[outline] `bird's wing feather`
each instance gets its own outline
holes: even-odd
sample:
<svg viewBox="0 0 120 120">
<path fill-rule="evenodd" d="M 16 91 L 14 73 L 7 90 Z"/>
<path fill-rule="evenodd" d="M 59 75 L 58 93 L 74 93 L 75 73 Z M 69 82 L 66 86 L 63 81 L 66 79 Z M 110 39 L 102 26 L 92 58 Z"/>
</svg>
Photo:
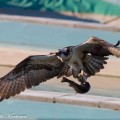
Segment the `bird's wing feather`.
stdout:
<svg viewBox="0 0 120 120">
<path fill-rule="evenodd" d="M 13 96 L 20 93 L 20 92 L 25 90 L 25 88 L 31 88 L 32 86 L 36 86 L 45 81 L 56 76 L 58 76 L 64 65 L 64 63 L 59 60 L 56 55 L 48 55 L 50 56 L 44 55 L 38 55 L 34 56 L 31 56 L 25 59 L 17 65 L 16 66 L 15 68 L 6 75 L 4 77 L 0 78 L 0 100 L 7 99 L 11 96 Z"/>
<path fill-rule="evenodd" d="M 89 76 L 94 75 L 98 72 L 100 72 L 101 69 L 104 69 L 104 64 L 107 64 L 106 60 L 109 59 L 107 57 L 103 57 L 97 56 L 86 55 L 84 58 L 83 62 L 84 68 L 84 72 L 86 73 L 87 77 L 91 77 Z"/>
<path fill-rule="evenodd" d="M 78 46 L 78 49 L 80 46 L 80 48 L 83 52 L 87 54 L 88 53 L 92 54 L 90 55 L 99 56 L 106 56 L 113 55 L 117 57 L 120 57 L 120 48 L 118 47 L 117 47 L 120 43 L 119 41 L 116 45 L 114 45 L 112 44 L 107 42 L 107 41 L 94 37 L 91 38 L 84 43 Z"/>
</svg>

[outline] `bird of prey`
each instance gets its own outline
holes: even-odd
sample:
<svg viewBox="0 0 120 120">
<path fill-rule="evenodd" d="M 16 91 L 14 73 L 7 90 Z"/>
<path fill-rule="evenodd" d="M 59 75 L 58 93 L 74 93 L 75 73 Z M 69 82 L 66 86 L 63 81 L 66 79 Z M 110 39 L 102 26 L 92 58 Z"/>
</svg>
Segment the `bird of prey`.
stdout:
<svg viewBox="0 0 120 120">
<path fill-rule="evenodd" d="M 106 41 L 96 37 L 92 37 L 85 42 L 76 46 L 71 46 L 60 49 L 57 52 L 51 53 L 47 55 L 40 55 L 30 56 L 23 60 L 23 61 L 16 65 L 14 69 L 0 79 L 0 101 L 4 100 L 2 99 L 7 99 L 18 94 L 23 91 L 27 88 L 28 89 L 32 87 L 33 86 L 37 86 L 41 83 L 46 81 L 54 77 L 58 78 L 63 77 L 62 81 L 60 82 L 67 82 L 70 84 L 69 86 L 73 87 L 76 92 L 81 93 L 85 93 L 89 91 L 90 87 L 90 85 L 88 81 L 87 83 L 87 78 L 94 75 L 102 69 L 104 68 L 104 64 L 107 64 L 106 59 L 107 61 L 109 55 L 114 55 L 112 56 L 120 57 L 120 48 L 117 46 L 120 44 L 120 40 L 116 45 L 111 44 Z M 78 84 L 66 78 L 67 77 L 71 76 L 72 74 L 74 78 L 75 78 L 81 83 L 79 84 Z"/>
</svg>

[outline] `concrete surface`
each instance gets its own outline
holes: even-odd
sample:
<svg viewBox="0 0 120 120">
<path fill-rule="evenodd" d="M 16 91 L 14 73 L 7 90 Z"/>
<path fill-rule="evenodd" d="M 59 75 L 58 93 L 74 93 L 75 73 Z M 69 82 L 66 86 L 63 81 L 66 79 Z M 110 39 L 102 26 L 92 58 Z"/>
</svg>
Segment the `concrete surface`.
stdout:
<svg viewBox="0 0 120 120">
<path fill-rule="evenodd" d="M 63 26 L 48 24 L 50 25 L 32 23 L 26 22 L 16 21 L 11 21 L 7 20 L 7 21 L 0 20 L 0 43 L 5 45 L 9 44 L 13 46 L 19 46 L 29 47 L 39 48 L 54 49 L 56 50 L 67 46 L 71 46 L 80 44 L 84 42 L 92 36 L 95 36 L 108 41 L 114 44 L 116 44 L 118 41 L 120 37 L 120 32 L 118 31 L 119 32 L 112 31 L 95 29 L 85 28 L 71 28 Z"/>
<path fill-rule="evenodd" d="M 115 25 L 117 24 L 113 24 L 117 21 L 114 22 L 113 20 L 113 22 L 106 20 L 105 24 L 101 24 L 95 23 L 84 22 L 72 20 L 63 20 L 50 18 L 38 17 L 40 18 L 34 17 L 23 16 L 13 15 L 9 15 L 1 14 L 0 16 L 0 20 L 4 20 L 15 21 L 20 21 L 34 23 L 38 23 L 43 24 L 47 25 L 45 24 L 56 25 L 68 27 L 79 28 L 89 28 L 93 29 L 106 30 L 116 31 L 120 31 L 119 20 L 118 18 L 118 26 Z M 103 17 L 102 15 L 101 17 Z M 114 17 L 113 18 L 114 20 Z"/>
<path fill-rule="evenodd" d="M 119 120 L 120 118 L 120 111 L 110 110 L 106 109 L 102 109 L 91 107 L 87 107 L 75 105 L 71 105 L 56 103 L 57 104 L 41 102 L 31 101 L 26 100 L 10 99 L 12 100 L 8 100 L 1 102 L 0 103 L 0 119 L 3 120 L 3 119 L 10 120 L 22 120 L 26 119 L 33 120 Z"/>
<path fill-rule="evenodd" d="M 19 95 L 15 96 L 15 98 L 17 98 L 27 100 L 31 100 L 43 102 L 60 103 L 70 104 L 75 105 L 90 106 L 92 107 L 103 108 L 116 110 L 120 110 L 120 98 L 105 97 L 101 96 L 87 95 L 68 93 L 51 92 L 47 91 L 41 91 L 25 90 L 27 91 L 23 92 Z"/>
</svg>

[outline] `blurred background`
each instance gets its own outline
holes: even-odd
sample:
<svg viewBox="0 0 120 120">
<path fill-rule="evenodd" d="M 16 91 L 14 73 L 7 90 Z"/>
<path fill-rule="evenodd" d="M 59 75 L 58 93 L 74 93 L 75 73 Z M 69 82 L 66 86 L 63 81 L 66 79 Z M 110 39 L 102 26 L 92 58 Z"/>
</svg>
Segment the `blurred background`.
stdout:
<svg viewBox="0 0 120 120">
<path fill-rule="evenodd" d="M 120 28 L 120 0 L 0 0 L 0 53 L 1 55 L 0 60 L 1 70 L 0 75 L 2 76 L 11 70 L 18 63 L 27 56 L 37 54 L 49 54 L 49 52 L 58 51 L 56 50 L 66 46 L 75 45 L 79 44 L 85 41 L 91 37 L 91 36 L 95 36 L 108 41 L 114 44 L 120 39 L 120 32 L 119 34 Z M 120 76 L 119 71 L 119 64 L 120 60 L 115 58 L 111 57 L 107 64 L 106 69 L 102 70 L 97 76 L 89 79 L 90 83 L 92 84 L 92 88 L 88 94 L 102 95 L 109 96 L 114 96 L 119 97 L 118 89 L 120 89 L 119 84 L 120 81 L 118 80 Z M 41 90 L 63 92 L 75 92 L 69 88 L 67 84 L 61 84 L 60 81 L 55 78 L 52 82 L 52 80 L 46 83 L 42 84 L 38 87 L 32 88 L 34 90 Z M 114 81 L 114 86 L 112 81 Z"/>
<path fill-rule="evenodd" d="M 15 65 L 27 57 L 31 55 L 50 54 L 48 53 L 56 51 L 61 48 L 72 45 L 77 45 L 85 41 L 91 37 L 91 36 L 95 36 L 105 40 L 114 44 L 116 44 L 119 39 L 120 41 L 120 0 L 0 0 L 0 78 L 6 74 L 15 67 Z M 15 113 L 23 115 L 27 115 L 29 117 L 33 116 L 39 118 L 40 116 L 45 117 L 52 118 L 52 114 L 56 118 L 62 116 L 68 118 L 73 117 L 78 119 L 81 115 L 78 113 L 81 109 L 81 114 L 83 111 L 83 118 L 91 119 L 105 117 L 109 119 L 112 117 L 114 119 L 116 115 L 120 119 L 120 114 L 112 111 L 111 112 L 103 110 L 100 115 L 99 109 L 83 108 L 79 107 L 78 106 L 79 110 L 74 107 L 70 108 L 66 106 L 61 107 L 61 105 L 57 106 L 50 104 L 24 101 L 15 100 L 13 99 L 0 103 L 1 108 L 0 111 L 0 116 L 8 114 Z M 92 95 L 114 97 L 120 98 L 120 59 L 116 59 L 115 57 L 110 57 L 108 63 L 105 67 L 105 69 L 95 76 L 88 79 L 91 85 L 91 90 L 85 95 Z M 54 78 L 36 87 L 32 87 L 32 91 L 43 91 L 63 93 L 75 93 L 73 89 L 69 87 L 67 83 L 61 83 L 61 79 Z M 56 117 L 53 111 L 57 112 Z M 40 115 L 38 111 L 42 112 Z M 32 107 L 34 109 L 28 109 Z M 72 80 L 76 81 L 71 77 Z M 78 114 L 73 114 L 76 112 Z M 43 109 L 43 111 L 40 110 Z M 37 112 L 34 111 L 37 110 Z"/>
<path fill-rule="evenodd" d="M 53 18 L 69 20 L 83 21 L 86 22 L 92 22 L 105 24 L 116 25 L 120 25 L 120 17 L 119 19 L 120 13 L 120 1 L 118 0 L 0 0 L 0 13 L 3 14 L 14 15 L 29 16 L 38 17 Z"/>
<path fill-rule="evenodd" d="M 98 37 L 114 44 L 120 39 L 120 17 L 119 19 L 120 13 L 120 0 L 0 0 L 0 60 L 0 75 L 1 77 L 11 70 L 17 64 L 26 57 L 30 55 L 43 54 L 48 54 L 59 49 L 67 46 L 80 44 L 88 39 L 92 36 Z M 87 94 L 99 95 L 108 96 L 120 97 L 118 90 L 120 90 L 120 85 L 119 87 L 120 82 L 119 77 L 120 77 L 119 70 L 120 66 L 119 64 L 120 60 L 113 57 L 111 57 L 106 66 L 106 69 L 102 70 L 96 77 L 91 77 L 89 80 L 91 84 L 92 88 Z M 74 93 L 73 89 L 69 88 L 67 84 L 61 84 L 61 79 L 56 80 L 58 79 L 54 79 L 49 81 L 40 85 L 40 86 L 31 88 L 35 90 L 62 92 L 70 92 Z"/>
</svg>

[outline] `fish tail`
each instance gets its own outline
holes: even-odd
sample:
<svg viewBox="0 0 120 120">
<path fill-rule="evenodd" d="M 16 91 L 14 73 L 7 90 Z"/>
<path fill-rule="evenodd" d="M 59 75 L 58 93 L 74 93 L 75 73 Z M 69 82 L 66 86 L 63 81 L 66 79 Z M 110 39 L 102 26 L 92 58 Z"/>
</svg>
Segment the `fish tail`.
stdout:
<svg viewBox="0 0 120 120">
<path fill-rule="evenodd" d="M 65 77 L 64 76 L 61 82 L 66 82 L 70 83 L 73 82 L 69 80 Z"/>
</svg>

